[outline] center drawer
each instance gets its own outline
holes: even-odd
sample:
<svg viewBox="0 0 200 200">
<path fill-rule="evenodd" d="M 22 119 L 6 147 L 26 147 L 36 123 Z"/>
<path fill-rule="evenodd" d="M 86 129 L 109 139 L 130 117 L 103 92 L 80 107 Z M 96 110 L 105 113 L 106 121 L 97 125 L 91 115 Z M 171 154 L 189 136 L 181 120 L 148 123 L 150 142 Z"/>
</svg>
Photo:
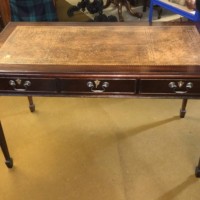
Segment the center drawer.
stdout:
<svg viewBox="0 0 200 200">
<path fill-rule="evenodd" d="M 61 79 L 61 93 L 77 93 L 96 94 L 108 93 L 115 94 L 121 94 L 119 93 L 128 94 L 132 94 L 136 93 L 136 80 L 134 79 L 87 79 Z"/>
</svg>

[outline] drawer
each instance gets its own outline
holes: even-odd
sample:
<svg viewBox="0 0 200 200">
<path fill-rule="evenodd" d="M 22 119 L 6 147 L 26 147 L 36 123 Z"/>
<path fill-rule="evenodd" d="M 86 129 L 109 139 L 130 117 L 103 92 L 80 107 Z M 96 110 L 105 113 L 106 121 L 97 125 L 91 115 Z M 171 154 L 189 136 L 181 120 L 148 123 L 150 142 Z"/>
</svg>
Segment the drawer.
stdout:
<svg viewBox="0 0 200 200">
<path fill-rule="evenodd" d="M 0 78 L 0 92 L 11 92 L 16 93 L 37 92 L 56 92 L 56 81 L 55 79 L 47 78 L 28 78 L 22 77 L 24 78 L 9 77 L 5 77 L 7 78 Z"/>
<path fill-rule="evenodd" d="M 185 95 L 189 94 L 200 95 L 200 80 L 196 79 L 184 79 L 186 80 L 178 79 L 173 79 L 175 80 L 169 79 L 156 80 L 154 79 L 143 79 L 145 80 L 140 80 L 139 93 L 142 94 L 168 94 Z"/>
<path fill-rule="evenodd" d="M 136 80 L 134 79 L 127 79 L 129 80 L 121 79 L 92 79 L 94 80 L 88 79 L 61 79 L 61 93 L 79 93 L 98 94 L 104 93 L 121 94 L 119 93 L 128 94 L 134 94 L 136 91 Z"/>
</svg>

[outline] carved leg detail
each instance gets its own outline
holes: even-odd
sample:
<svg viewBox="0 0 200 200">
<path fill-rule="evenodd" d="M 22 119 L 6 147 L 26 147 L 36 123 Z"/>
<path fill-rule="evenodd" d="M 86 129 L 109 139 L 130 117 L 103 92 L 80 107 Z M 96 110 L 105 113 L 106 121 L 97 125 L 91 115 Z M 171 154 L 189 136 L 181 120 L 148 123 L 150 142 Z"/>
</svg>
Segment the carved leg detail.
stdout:
<svg viewBox="0 0 200 200">
<path fill-rule="evenodd" d="M 32 96 L 28 96 L 29 106 L 30 111 L 33 112 L 35 111 L 35 106 L 33 102 Z"/>
<path fill-rule="evenodd" d="M 186 107 L 188 99 L 183 99 L 182 104 L 182 106 L 180 110 L 180 118 L 184 118 L 186 113 Z"/>
<path fill-rule="evenodd" d="M 10 156 L 7 145 L 6 141 L 2 127 L 1 122 L 0 123 L 0 145 L 4 156 L 6 161 L 5 160 L 5 164 L 6 164 L 8 168 L 12 168 L 13 166 L 13 161 L 11 157 Z"/>
<path fill-rule="evenodd" d="M 112 2 L 111 0 L 107 0 L 105 4 L 104 6 L 103 4 L 103 9 L 105 9 L 109 7 Z"/>
<path fill-rule="evenodd" d="M 200 178 L 200 160 L 199 158 L 199 162 L 197 167 L 196 168 L 195 174 L 197 178 Z"/>
<path fill-rule="evenodd" d="M 142 18 L 143 14 L 138 12 L 134 12 L 131 8 L 131 7 L 130 3 L 126 0 L 125 0 L 124 4 L 127 10 L 131 15 L 136 17 L 140 19 Z"/>
</svg>

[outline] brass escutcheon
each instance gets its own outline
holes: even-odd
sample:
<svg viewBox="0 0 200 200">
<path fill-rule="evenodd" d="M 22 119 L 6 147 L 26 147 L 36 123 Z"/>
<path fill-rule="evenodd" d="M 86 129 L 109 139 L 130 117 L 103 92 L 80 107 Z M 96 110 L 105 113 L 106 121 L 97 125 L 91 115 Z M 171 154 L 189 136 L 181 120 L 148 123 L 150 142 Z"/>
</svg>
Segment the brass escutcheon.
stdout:
<svg viewBox="0 0 200 200">
<path fill-rule="evenodd" d="M 18 79 L 15 80 L 18 85 L 21 85 L 22 80 L 18 78 Z"/>
<path fill-rule="evenodd" d="M 186 82 L 180 81 L 178 83 L 178 87 L 181 88 L 185 83 Z"/>
<path fill-rule="evenodd" d="M 95 84 L 96 89 L 97 88 L 101 81 L 97 80 L 95 80 L 94 82 Z"/>
</svg>

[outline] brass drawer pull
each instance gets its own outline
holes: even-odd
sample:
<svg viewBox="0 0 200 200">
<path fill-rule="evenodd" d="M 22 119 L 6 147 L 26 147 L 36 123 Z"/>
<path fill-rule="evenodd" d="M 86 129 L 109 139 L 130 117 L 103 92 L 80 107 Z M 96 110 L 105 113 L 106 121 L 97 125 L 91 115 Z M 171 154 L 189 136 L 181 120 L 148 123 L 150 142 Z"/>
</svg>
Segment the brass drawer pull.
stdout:
<svg viewBox="0 0 200 200">
<path fill-rule="evenodd" d="M 16 88 L 17 85 L 19 85 L 20 87 L 21 83 L 21 79 L 16 79 L 18 80 L 11 80 L 9 81 L 9 85 L 13 87 L 14 90 L 19 92 L 23 92 L 27 90 L 27 88 L 31 86 L 31 82 L 27 80 L 27 82 L 26 80 L 22 86 L 25 88 Z"/>
<path fill-rule="evenodd" d="M 97 89 L 93 89 L 95 86 L 96 85 L 97 88 L 98 84 L 97 86 L 95 82 L 95 85 L 94 84 L 93 82 L 89 81 L 88 83 L 87 81 L 87 85 L 89 89 L 90 87 L 92 93 L 93 92 L 98 93 L 105 92 L 105 89 L 109 87 L 109 83 L 107 82 L 103 82 L 102 87 L 101 85 L 102 89 L 102 90 Z"/>
<path fill-rule="evenodd" d="M 175 82 L 171 82 L 168 84 L 169 88 L 173 89 L 173 93 L 174 92 L 177 94 L 184 94 L 188 92 L 189 92 L 189 90 L 193 88 L 193 83 L 192 82 L 188 82 L 185 86 L 185 83 L 181 81 L 180 81 L 176 84 Z M 186 89 L 187 90 L 180 90 L 183 86 L 184 84 Z"/>
</svg>

